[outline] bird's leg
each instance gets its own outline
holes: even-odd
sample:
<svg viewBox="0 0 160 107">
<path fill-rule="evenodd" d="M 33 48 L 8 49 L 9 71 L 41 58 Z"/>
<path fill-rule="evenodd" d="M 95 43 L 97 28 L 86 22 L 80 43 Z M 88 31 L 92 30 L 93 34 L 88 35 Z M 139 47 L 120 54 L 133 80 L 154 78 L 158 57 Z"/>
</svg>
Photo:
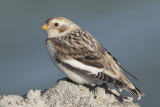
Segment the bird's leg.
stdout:
<svg viewBox="0 0 160 107">
<path fill-rule="evenodd" d="M 94 93 L 95 94 L 97 90 L 96 91 L 98 84 L 95 85 L 91 85 L 90 91 Z"/>
<path fill-rule="evenodd" d="M 88 88 L 89 88 L 89 91 L 93 92 L 95 94 L 97 86 L 99 86 L 97 84 L 95 85 L 89 84 L 91 85 L 85 84 L 83 85 Z"/>
<path fill-rule="evenodd" d="M 102 87 L 106 89 L 107 88 L 108 89 L 107 83 L 104 83 L 104 82 L 100 85 L 98 86 Z"/>
<path fill-rule="evenodd" d="M 110 93 L 110 91 L 108 89 L 107 83 L 104 83 L 104 82 L 100 85 L 98 86 L 104 88 L 106 93 Z"/>
</svg>

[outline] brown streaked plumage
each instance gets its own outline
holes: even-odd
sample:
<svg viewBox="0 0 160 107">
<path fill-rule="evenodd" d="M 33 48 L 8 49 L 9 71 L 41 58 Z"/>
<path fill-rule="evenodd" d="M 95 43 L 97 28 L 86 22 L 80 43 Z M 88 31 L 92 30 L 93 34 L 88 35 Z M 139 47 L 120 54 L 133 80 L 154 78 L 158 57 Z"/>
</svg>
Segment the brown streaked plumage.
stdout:
<svg viewBox="0 0 160 107">
<path fill-rule="evenodd" d="M 95 84 L 95 83 L 100 81 L 106 83 L 112 83 L 112 84 L 119 89 L 125 89 L 138 99 L 141 99 L 141 96 L 145 96 L 143 95 L 145 94 L 136 87 L 125 77 L 121 71 L 127 72 L 128 73 L 135 78 L 134 76 L 122 68 L 117 60 L 104 48 L 86 31 L 82 29 L 78 26 L 72 22 L 65 18 L 59 17 L 55 18 L 47 19 L 46 24 L 41 28 L 46 31 L 47 35 L 46 45 L 50 54 L 52 60 L 58 68 L 66 74 L 69 78 L 78 83 L 83 84 Z"/>
</svg>

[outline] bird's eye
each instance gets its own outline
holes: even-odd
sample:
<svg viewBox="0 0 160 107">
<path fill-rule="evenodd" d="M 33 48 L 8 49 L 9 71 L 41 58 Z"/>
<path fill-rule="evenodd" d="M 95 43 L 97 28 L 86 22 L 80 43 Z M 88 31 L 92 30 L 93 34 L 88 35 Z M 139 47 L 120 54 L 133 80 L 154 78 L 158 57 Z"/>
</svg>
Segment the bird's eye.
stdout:
<svg viewBox="0 0 160 107">
<path fill-rule="evenodd" d="M 55 22 L 55 26 L 58 26 L 60 24 L 56 23 Z"/>
</svg>

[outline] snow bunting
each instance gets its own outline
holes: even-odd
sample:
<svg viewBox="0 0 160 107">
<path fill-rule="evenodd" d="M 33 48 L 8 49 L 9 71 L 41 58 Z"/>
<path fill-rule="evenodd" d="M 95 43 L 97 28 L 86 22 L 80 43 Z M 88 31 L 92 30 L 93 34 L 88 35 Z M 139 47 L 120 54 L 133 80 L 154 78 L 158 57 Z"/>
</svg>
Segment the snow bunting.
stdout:
<svg viewBox="0 0 160 107">
<path fill-rule="evenodd" d="M 115 87 L 121 90 L 121 89 L 125 89 L 126 90 L 139 100 L 143 95 L 144 97 L 144 93 L 131 83 L 122 72 L 125 72 L 129 74 L 135 78 L 134 76 L 121 67 L 118 61 L 102 46 L 97 42 L 95 38 L 94 38 L 86 31 L 71 21 L 65 18 L 61 17 L 57 17 L 55 18 L 51 18 L 46 21 L 45 25 L 42 26 L 41 29 L 45 30 L 47 34 L 46 45 L 47 48 L 51 58 L 54 63 L 67 77 L 76 82 L 80 84 L 95 84 L 98 82 L 108 83 L 112 83 Z"/>
</svg>

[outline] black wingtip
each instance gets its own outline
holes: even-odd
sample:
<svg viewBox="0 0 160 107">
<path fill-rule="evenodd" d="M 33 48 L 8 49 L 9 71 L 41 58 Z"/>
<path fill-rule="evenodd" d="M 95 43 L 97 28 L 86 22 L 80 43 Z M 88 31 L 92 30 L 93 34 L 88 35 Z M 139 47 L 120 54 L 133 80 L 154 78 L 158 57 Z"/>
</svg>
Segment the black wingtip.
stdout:
<svg viewBox="0 0 160 107">
<path fill-rule="evenodd" d="M 136 87 L 135 88 L 141 96 L 145 96 L 145 95 L 141 90 Z"/>
<path fill-rule="evenodd" d="M 127 73 L 133 77 L 133 78 L 137 80 L 139 79 L 130 73 L 131 72 L 125 71 Z"/>
<path fill-rule="evenodd" d="M 134 75 L 127 71 L 119 65 L 122 71 L 123 71 L 130 75 L 135 79 L 138 80 L 138 78 L 134 76 Z"/>
</svg>

